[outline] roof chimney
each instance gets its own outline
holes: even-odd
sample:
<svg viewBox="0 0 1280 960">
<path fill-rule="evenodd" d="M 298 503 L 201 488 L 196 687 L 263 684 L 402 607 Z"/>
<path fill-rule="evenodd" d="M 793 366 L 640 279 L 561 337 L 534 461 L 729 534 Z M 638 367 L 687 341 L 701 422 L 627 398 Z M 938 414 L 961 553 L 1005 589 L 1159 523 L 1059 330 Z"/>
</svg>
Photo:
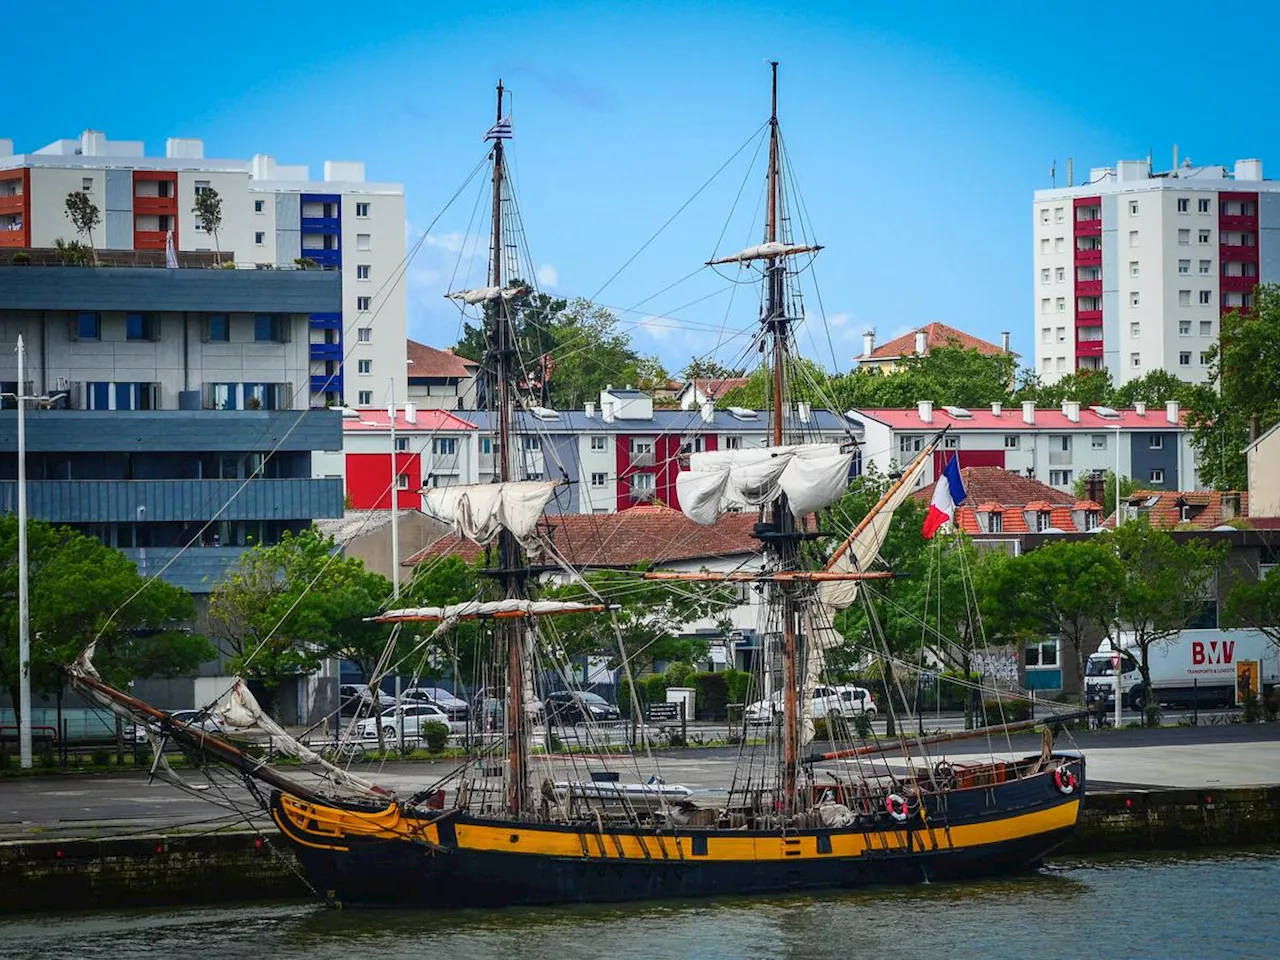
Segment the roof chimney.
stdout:
<svg viewBox="0 0 1280 960">
<path fill-rule="evenodd" d="M 1180 411 L 1178 401 L 1168 401 L 1166 404 L 1166 415 L 1167 421 L 1171 424 L 1179 424 L 1180 420 Z"/>
<path fill-rule="evenodd" d="M 922 423 L 928 424 L 933 422 L 933 406 L 932 401 L 918 401 L 917 406 L 919 417 Z"/>
<path fill-rule="evenodd" d="M 915 355 L 923 355 L 925 352 L 927 337 L 925 331 L 921 330 L 915 333 Z"/>
<path fill-rule="evenodd" d="M 1009 331 L 1003 331 L 1001 334 L 1002 351 L 1006 354 L 1011 353 L 1011 335 Z"/>
<path fill-rule="evenodd" d="M 1080 419 L 1080 403 L 1077 401 L 1063 401 L 1062 406 L 1062 412 L 1069 422 L 1075 423 L 1079 423 Z"/>
<path fill-rule="evenodd" d="M 811 406 L 809 402 L 803 401 L 797 402 L 797 413 L 799 421 L 806 424 L 810 422 Z"/>
<path fill-rule="evenodd" d="M 1134 409 L 1136 416 L 1144 417 L 1146 413 L 1146 405 L 1142 402 L 1135 402 Z"/>
<path fill-rule="evenodd" d="M 870 330 L 863 333 L 863 356 L 869 358 L 874 351 L 875 347 L 875 334 L 874 330 Z"/>
<path fill-rule="evenodd" d="M 703 402 L 700 407 L 700 412 L 701 418 L 705 423 L 713 423 L 715 409 L 713 401 L 708 400 Z"/>
<path fill-rule="evenodd" d="M 1022 418 L 1024 422 L 1029 425 L 1034 425 L 1036 409 L 1034 401 L 1024 401 L 1022 404 Z"/>
<path fill-rule="evenodd" d="M 407 423 L 413 425 L 417 425 L 417 413 L 416 406 L 412 403 L 406 402 L 404 408 L 404 417 Z"/>
<path fill-rule="evenodd" d="M 1241 515 L 1241 508 L 1242 498 L 1240 493 L 1235 491 L 1231 491 L 1222 493 L 1221 500 L 1221 520 L 1224 522 L 1234 519 Z"/>
<path fill-rule="evenodd" d="M 998 402 L 993 402 L 991 405 L 991 412 L 994 417 L 998 417 L 1001 416 L 1002 410 L 1002 404 Z"/>
<path fill-rule="evenodd" d="M 591 418 L 595 415 L 595 402 L 584 402 L 584 412 L 586 417 Z"/>
</svg>

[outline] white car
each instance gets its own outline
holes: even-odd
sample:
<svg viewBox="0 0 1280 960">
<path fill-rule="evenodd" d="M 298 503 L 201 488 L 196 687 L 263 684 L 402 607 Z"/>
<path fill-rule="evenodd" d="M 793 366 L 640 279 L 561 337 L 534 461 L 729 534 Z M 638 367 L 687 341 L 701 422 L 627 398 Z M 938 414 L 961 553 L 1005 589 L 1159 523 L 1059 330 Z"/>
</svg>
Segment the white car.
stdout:
<svg viewBox="0 0 1280 960">
<path fill-rule="evenodd" d="M 405 740 L 416 741 L 423 737 L 426 725 L 431 722 L 438 722 L 446 726 L 451 734 L 465 732 L 466 722 L 450 720 L 447 712 L 432 704 L 417 704 L 403 707 L 398 711 L 403 718 Z M 397 711 L 393 708 L 383 713 L 380 719 L 384 739 L 398 741 L 399 736 Z M 379 718 L 372 717 L 360 721 L 357 727 L 360 736 L 364 741 L 377 739 Z"/>
<path fill-rule="evenodd" d="M 865 688 L 848 685 L 816 686 L 812 693 L 810 716 L 816 720 L 832 715 L 841 715 L 846 718 L 851 718 L 864 714 L 873 719 L 877 716 L 878 710 L 871 693 Z M 747 706 L 744 711 L 746 722 L 753 724 L 769 724 L 782 712 L 782 691 L 776 691 L 769 699 L 758 701 Z"/>
<path fill-rule="evenodd" d="M 441 708 L 454 720 L 466 720 L 470 708 L 468 702 L 443 688 L 435 687 L 415 687 L 403 691 L 400 696 L 400 702 L 407 705 L 420 704 L 430 704 Z"/>
</svg>

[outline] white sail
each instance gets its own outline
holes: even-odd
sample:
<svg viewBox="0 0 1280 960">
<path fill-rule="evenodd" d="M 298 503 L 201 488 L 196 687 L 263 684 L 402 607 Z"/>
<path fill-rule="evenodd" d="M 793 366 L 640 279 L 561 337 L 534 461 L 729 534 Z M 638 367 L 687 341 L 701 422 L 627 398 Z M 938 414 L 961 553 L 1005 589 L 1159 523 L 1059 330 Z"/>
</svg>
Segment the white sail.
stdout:
<svg viewBox="0 0 1280 960">
<path fill-rule="evenodd" d="M 471 305 L 502 299 L 509 299 L 529 291 L 524 287 L 506 287 L 488 286 L 483 287 L 466 289 L 445 294 L 445 298 L 458 300 Z"/>
<path fill-rule="evenodd" d="M 926 466 L 928 458 L 921 456 L 905 471 L 897 488 L 862 530 L 842 556 L 827 566 L 829 571 L 842 573 L 867 571 L 878 556 L 888 531 L 895 510 L 915 491 L 917 483 Z M 860 581 L 826 581 L 820 585 L 818 593 L 820 602 L 839 610 L 848 607 L 856 600 Z"/>
<path fill-rule="evenodd" d="M 494 484 L 474 484 L 426 489 L 423 494 L 423 511 L 452 526 L 457 534 L 481 545 L 490 543 L 503 527 L 510 530 L 524 546 L 532 543 L 534 530 L 559 481 L 513 481 Z"/>
<path fill-rule="evenodd" d="M 729 506 L 762 506 L 786 492 L 793 514 L 802 516 L 835 502 L 846 490 L 853 452 L 842 452 L 837 444 L 810 444 L 751 450 L 731 450 L 696 453 L 691 456 L 689 469 L 677 476 L 677 492 L 682 511 L 691 519 L 703 525 L 713 524 L 722 510 Z"/>
<path fill-rule="evenodd" d="M 726 256 L 713 259 L 708 261 L 708 265 L 715 265 L 731 263 L 743 263 L 758 260 L 797 255 L 803 253 L 816 252 L 822 249 L 821 245 L 798 244 L 785 244 L 781 242 L 775 241 L 756 245 Z"/>
<path fill-rule="evenodd" d="M 801 704 L 802 727 L 801 732 L 801 745 L 812 742 L 815 732 L 812 712 L 813 690 L 822 683 L 822 675 L 825 669 L 827 652 L 841 643 L 844 637 L 835 630 L 833 620 L 834 610 L 819 601 L 807 604 L 804 611 L 804 620 L 806 651 L 806 671 L 802 689 Z M 834 703 L 828 707 L 836 707 Z"/>
<path fill-rule="evenodd" d="M 601 609 L 599 605 L 568 601 L 538 601 L 523 599 L 504 599 L 496 601 L 470 601 L 451 605 L 393 609 L 370 619 L 382 622 L 408 620 L 450 620 L 525 615 L 538 616 L 583 612 Z"/>
</svg>

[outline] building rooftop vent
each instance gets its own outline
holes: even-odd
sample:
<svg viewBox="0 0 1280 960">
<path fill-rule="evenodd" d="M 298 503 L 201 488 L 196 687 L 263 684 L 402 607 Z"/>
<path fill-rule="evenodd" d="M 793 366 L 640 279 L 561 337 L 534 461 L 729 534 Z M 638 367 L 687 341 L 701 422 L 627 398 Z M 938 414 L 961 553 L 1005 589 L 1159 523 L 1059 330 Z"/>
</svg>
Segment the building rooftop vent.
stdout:
<svg viewBox="0 0 1280 960">
<path fill-rule="evenodd" d="M 942 409 L 946 411 L 953 419 L 972 419 L 972 414 L 968 409 L 960 407 L 944 405 Z"/>
<path fill-rule="evenodd" d="M 1089 408 L 1099 417 L 1103 419 L 1117 420 L 1120 419 L 1120 415 L 1115 409 L 1103 406 L 1094 405 Z"/>
<path fill-rule="evenodd" d="M 560 420 L 560 413 L 553 409 L 535 405 L 530 408 L 530 412 L 539 420 L 548 421 Z"/>
<path fill-rule="evenodd" d="M 740 421 L 759 421 L 759 416 L 758 412 L 747 408 L 737 407 L 729 407 L 728 410 L 731 416 Z"/>
</svg>

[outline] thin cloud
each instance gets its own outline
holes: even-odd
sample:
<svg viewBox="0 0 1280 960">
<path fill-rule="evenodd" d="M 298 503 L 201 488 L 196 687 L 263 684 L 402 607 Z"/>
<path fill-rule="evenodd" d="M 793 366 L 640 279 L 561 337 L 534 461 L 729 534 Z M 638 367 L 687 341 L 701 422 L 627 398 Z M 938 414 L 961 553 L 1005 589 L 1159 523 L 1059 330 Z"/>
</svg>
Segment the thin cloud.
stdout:
<svg viewBox="0 0 1280 960">
<path fill-rule="evenodd" d="M 546 70 L 526 61 L 520 61 L 515 64 L 513 73 L 518 76 L 527 76 L 548 93 L 577 107 L 599 113 L 611 113 L 616 105 L 613 96 L 606 90 L 589 82 L 577 74 L 567 70 Z"/>
<path fill-rule="evenodd" d="M 553 264 L 547 263 L 538 267 L 536 271 L 536 277 L 538 284 L 542 287 L 557 287 L 559 283 L 559 276 L 557 268 Z"/>
</svg>

